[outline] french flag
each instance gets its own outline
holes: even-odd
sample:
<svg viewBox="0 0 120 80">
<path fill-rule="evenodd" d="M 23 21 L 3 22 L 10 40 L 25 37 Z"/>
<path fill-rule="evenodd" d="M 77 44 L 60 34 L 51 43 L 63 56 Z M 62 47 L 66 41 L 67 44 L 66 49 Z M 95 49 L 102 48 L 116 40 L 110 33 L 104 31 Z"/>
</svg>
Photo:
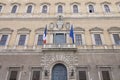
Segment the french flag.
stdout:
<svg viewBox="0 0 120 80">
<path fill-rule="evenodd" d="M 43 38 L 43 44 L 46 44 L 46 39 L 47 29 L 47 25 L 44 31 Z"/>
</svg>

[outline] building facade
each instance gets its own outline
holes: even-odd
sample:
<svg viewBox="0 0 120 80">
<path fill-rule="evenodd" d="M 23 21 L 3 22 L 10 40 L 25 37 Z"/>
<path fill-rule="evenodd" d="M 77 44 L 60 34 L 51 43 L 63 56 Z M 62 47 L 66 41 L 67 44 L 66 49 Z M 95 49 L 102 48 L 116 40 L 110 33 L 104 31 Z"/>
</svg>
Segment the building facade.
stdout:
<svg viewBox="0 0 120 80">
<path fill-rule="evenodd" d="M 0 80 L 120 80 L 120 1 L 118 0 L 60 0 L 62 1 L 56 0 L 0 0 Z M 74 43 L 69 35 L 71 27 L 73 27 L 74 35 Z M 43 34 L 46 27 L 47 27 L 46 42 L 44 45 L 43 41 Z"/>
</svg>

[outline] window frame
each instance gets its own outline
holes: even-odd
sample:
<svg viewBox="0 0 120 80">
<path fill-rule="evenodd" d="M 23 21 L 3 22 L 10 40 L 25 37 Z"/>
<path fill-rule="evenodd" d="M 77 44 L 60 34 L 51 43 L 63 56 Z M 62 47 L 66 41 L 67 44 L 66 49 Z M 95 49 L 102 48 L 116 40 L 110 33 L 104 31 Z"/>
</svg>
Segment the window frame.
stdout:
<svg viewBox="0 0 120 80">
<path fill-rule="evenodd" d="M 108 14 L 111 13 L 111 9 L 110 4 L 106 3 L 104 3 L 103 5 L 102 3 L 103 12 Z M 110 11 L 108 12 L 106 12 L 105 5 L 107 5 L 108 6 Z"/>
<path fill-rule="evenodd" d="M 34 8 L 34 4 L 27 4 L 26 7 L 25 13 L 28 14 L 33 14 Z M 31 13 L 28 13 L 27 11 L 29 6 L 33 6 L 32 7 Z"/>
<path fill-rule="evenodd" d="M 79 71 L 85 71 L 86 73 L 86 80 L 89 80 L 90 75 L 89 72 L 89 67 L 85 66 L 80 66 L 82 67 L 77 67 L 76 76 L 77 80 L 81 80 L 79 78 Z"/>
<path fill-rule="evenodd" d="M 114 45 L 120 45 L 120 44 L 116 44 L 115 40 L 114 39 L 113 34 L 118 34 L 120 39 L 120 34 L 117 32 L 113 32 L 111 33 L 110 34 L 113 46 Z"/>
<path fill-rule="evenodd" d="M 96 31 L 91 33 L 92 40 L 92 44 L 95 46 L 101 46 L 105 45 L 104 35 L 102 31 Z M 101 39 L 102 43 L 101 45 L 96 45 L 95 38 L 94 39 L 94 34 L 100 34 Z"/>
<path fill-rule="evenodd" d="M 26 47 L 28 42 L 29 34 L 23 33 L 19 33 L 18 35 L 17 33 L 16 45 L 14 46 L 22 46 Z M 20 35 L 26 35 L 26 39 L 24 45 L 19 45 L 19 41 Z"/>
<path fill-rule="evenodd" d="M 4 33 L 0 34 L 0 40 L 3 34 L 4 35 L 8 35 L 8 37 L 5 45 L 0 45 L 0 46 L 5 48 L 5 50 L 8 46 L 10 41 L 11 34 L 9 33 Z"/>
<path fill-rule="evenodd" d="M 57 44 L 56 45 L 58 44 L 63 45 L 61 44 L 66 44 L 67 42 L 67 33 L 62 32 L 64 33 L 60 32 L 59 33 L 55 33 L 51 34 L 53 35 L 53 44 Z M 65 39 L 65 43 L 56 43 L 54 39 L 56 38 L 54 38 L 56 34 L 63 34 Z"/>
<path fill-rule="evenodd" d="M 80 34 L 82 39 L 82 44 L 78 44 L 78 46 L 86 45 L 85 44 L 85 37 L 84 33 L 76 33 L 75 31 L 75 43 L 77 46 L 76 41 L 76 34 Z"/>
<path fill-rule="evenodd" d="M 14 14 L 18 13 L 19 8 L 19 4 L 14 4 L 13 4 L 11 8 L 11 9 L 10 13 Z M 15 13 L 12 13 L 13 7 L 16 5 L 17 7 Z"/>
<path fill-rule="evenodd" d="M 94 43 L 96 46 L 100 46 L 103 45 L 102 37 L 100 33 L 95 33 L 93 34 L 94 38 Z M 100 43 L 96 44 L 97 43 L 96 40 L 95 35 L 99 35 L 100 39 Z"/>
<path fill-rule="evenodd" d="M 41 11 L 39 11 L 43 14 L 48 14 L 49 12 L 49 5 L 48 4 L 44 4 L 42 5 L 41 6 Z M 46 6 L 47 6 L 47 12 L 45 13 L 41 12 L 43 11 L 43 7 Z"/>
<path fill-rule="evenodd" d="M 10 40 L 10 34 L 1 34 L 0 37 L 0 42 L 3 35 L 8 35 L 5 45 L 0 45 L 1 46 L 8 46 L 8 44 Z"/>
<path fill-rule="evenodd" d="M 39 80 L 42 80 L 42 67 L 31 67 L 31 69 L 30 80 L 32 80 L 33 76 L 33 72 L 36 71 L 40 71 L 40 73 Z"/>
<path fill-rule="evenodd" d="M 112 68 L 109 66 L 99 66 L 98 69 L 98 75 L 100 80 L 103 80 L 102 71 L 108 71 L 109 73 L 110 80 L 113 80 L 112 75 Z"/>
<path fill-rule="evenodd" d="M 56 7 L 56 13 L 59 14 L 64 14 L 64 4 L 57 4 Z M 60 6 L 62 6 L 62 13 L 58 13 L 58 6 L 62 5 Z"/>
<path fill-rule="evenodd" d="M 88 4 L 87 7 L 89 15 L 90 14 L 94 14 L 95 12 L 95 5 L 93 4 Z M 92 5 L 93 9 L 93 12 L 90 12 L 90 7 L 88 6 Z"/>
<path fill-rule="evenodd" d="M 5 4 L 0 4 L 1 7 L 2 5 L 2 8 L 0 12 L 1 13 L 3 13 L 4 5 Z"/>
<path fill-rule="evenodd" d="M 76 4 L 72 4 L 71 9 L 73 14 L 77 14 L 80 13 L 80 9 L 78 4 Z M 74 6 L 76 5 L 77 6 L 78 12 L 74 12 Z"/>
<path fill-rule="evenodd" d="M 19 67 L 9 67 L 7 78 L 7 80 L 10 80 L 10 76 L 12 71 L 17 71 L 17 73 L 18 71 L 17 76 L 16 80 L 20 80 L 21 76 L 21 68 Z"/>
<path fill-rule="evenodd" d="M 44 34 L 37 33 L 35 37 L 35 41 L 34 46 L 42 46 L 43 44 L 42 45 L 38 45 L 38 39 L 39 35 L 43 35 Z"/>
</svg>

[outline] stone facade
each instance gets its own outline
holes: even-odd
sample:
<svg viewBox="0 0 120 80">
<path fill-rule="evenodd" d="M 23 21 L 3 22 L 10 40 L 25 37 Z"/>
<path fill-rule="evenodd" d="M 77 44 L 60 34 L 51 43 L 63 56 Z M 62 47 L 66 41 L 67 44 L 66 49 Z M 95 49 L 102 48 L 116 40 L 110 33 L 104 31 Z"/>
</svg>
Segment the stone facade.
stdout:
<svg viewBox="0 0 120 80">
<path fill-rule="evenodd" d="M 109 73 L 110 80 L 120 80 L 120 44 L 116 42 L 113 35 L 116 34 L 120 37 L 120 4 L 119 0 L 101 1 L 95 0 L 91 1 L 87 0 L 60 0 L 62 1 L 54 0 L 50 0 L 52 1 L 46 0 L 41 1 L 39 0 L 1 0 L 0 3 L 0 14 L 0 44 L 3 35 L 9 35 L 5 45 L 0 45 L 0 80 L 13 80 L 9 79 L 12 70 L 18 71 L 17 78 L 14 80 L 33 80 L 32 78 L 33 74 L 33 70 L 40 70 L 40 80 L 53 80 L 54 74 L 53 76 L 54 71 L 53 70 L 57 64 L 59 64 L 65 67 L 67 72 L 65 80 L 81 80 L 79 71 L 86 71 L 86 79 L 82 80 L 105 80 L 102 75 L 102 71 L 108 71 Z M 42 35 L 46 26 L 47 28 L 47 35 L 46 44 L 37 45 L 38 35 Z M 65 44 L 55 44 L 55 35 L 60 33 L 65 36 Z M 75 44 L 73 44 L 71 38 L 69 37 L 70 29 L 71 25 L 73 25 L 74 31 L 74 36 Z M 25 45 L 19 45 L 20 35 L 26 35 Z M 100 34 L 101 39 L 101 43 L 97 44 L 94 38 L 94 34 Z M 82 42 L 78 45 L 77 43 L 76 34 L 81 34 L 82 38 Z M 57 7 L 62 4 L 63 9 L 63 13 L 57 13 Z M 78 13 L 73 13 L 73 5 L 77 5 L 79 10 L 78 9 Z M 11 13 L 12 8 L 14 5 L 18 6 L 16 13 Z M 108 5 L 111 11 L 106 13 L 104 9 L 104 5 Z M 42 14 L 42 7 L 47 4 L 47 12 Z M 32 12 L 28 13 L 26 12 L 29 5 L 32 5 Z M 94 12 L 89 11 L 89 5 L 93 5 L 94 8 Z M 120 41 L 119 37 L 119 40 L 116 41 Z M 57 79 L 60 80 L 62 79 Z"/>
</svg>

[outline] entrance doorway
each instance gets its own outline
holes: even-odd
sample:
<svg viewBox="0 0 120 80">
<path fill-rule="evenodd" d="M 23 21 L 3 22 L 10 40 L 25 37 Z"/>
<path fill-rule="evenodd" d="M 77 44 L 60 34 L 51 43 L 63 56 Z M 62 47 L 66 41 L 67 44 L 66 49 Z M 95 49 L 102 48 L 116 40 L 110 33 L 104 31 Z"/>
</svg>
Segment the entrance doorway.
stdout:
<svg viewBox="0 0 120 80">
<path fill-rule="evenodd" d="M 67 70 L 65 66 L 66 65 L 61 64 L 57 64 L 53 67 L 52 72 L 52 80 L 67 80 Z"/>
</svg>

